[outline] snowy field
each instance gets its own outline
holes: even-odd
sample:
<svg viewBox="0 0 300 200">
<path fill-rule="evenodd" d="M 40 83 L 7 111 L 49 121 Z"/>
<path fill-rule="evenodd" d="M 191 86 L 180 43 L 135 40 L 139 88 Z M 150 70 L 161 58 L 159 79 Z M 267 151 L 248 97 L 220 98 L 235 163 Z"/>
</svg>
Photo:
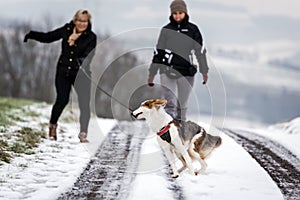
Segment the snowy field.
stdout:
<svg viewBox="0 0 300 200">
<path fill-rule="evenodd" d="M 87 137 L 91 142 L 88 144 L 81 144 L 77 136 L 79 129 L 76 123 L 73 122 L 60 124 L 58 129 L 59 133 L 57 142 L 53 141 L 45 140 L 42 141 L 38 148 L 34 150 L 35 154 L 17 157 L 9 164 L 5 163 L 0 166 L 0 200 L 23 199 L 30 199 L 34 200 L 39 199 L 55 199 L 63 192 L 70 188 L 86 166 L 101 143 L 103 138 L 117 122 L 115 120 L 99 119 L 92 119 L 91 124 L 91 134 Z M 51 110 L 51 106 L 43 104 L 44 105 L 36 104 L 25 109 L 33 110 L 41 115 L 41 116 L 30 119 L 30 123 L 18 123 L 14 126 L 10 127 L 12 130 L 19 126 L 36 127 L 41 123 L 48 123 L 48 114 Z M 63 117 L 72 117 L 70 110 L 66 110 Z M 93 135 L 98 133 L 92 129 L 100 130 L 97 135 Z M 99 129 L 99 124 L 101 124 L 101 128 Z"/>
<path fill-rule="evenodd" d="M 75 122 L 62 123 L 59 129 L 61 133 L 57 142 L 43 140 L 39 147 L 35 149 L 35 154 L 18 157 L 14 159 L 12 163 L 0 166 L 0 199 L 56 199 L 61 193 L 66 191 L 71 188 L 98 148 L 106 135 L 118 122 L 114 120 L 102 119 L 93 119 L 91 123 L 91 133 L 88 138 L 91 142 L 87 144 L 80 144 L 77 137 L 78 128 Z M 284 199 L 278 188 L 267 173 L 259 165 L 243 148 L 226 135 L 221 133 L 223 141 L 222 145 L 213 152 L 211 156 L 207 159 L 208 167 L 204 173 L 197 176 L 191 176 L 187 172 L 183 172 L 179 178 L 174 181 L 181 186 L 183 194 L 186 198 L 191 200 L 198 199 L 206 199 L 210 200 L 221 199 L 235 200 L 236 199 L 260 199 L 271 200 Z M 143 199 L 155 200 L 156 199 L 174 199 L 167 177 L 166 166 L 166 161 L 158 144 L 154 133 L 150 132 L 143 142 L 140 156 L 139 169 L 135 172 L 136 176 L 130 188 L 128 199 L 132 200 Z M 296 154 L 300 155 L 298 146 L 295 142 L 300 140 L 299 118 L 292 121 L 264 128 L 256 128 L 256 132 L 280 142 Z M 37 122 L 47 122 L 50 106 L 38 107 L 34 107 L 29 108 L 40 112 L 42 117 L 33 119 L 30 125 L 35 126 Z M 199 123 L 207 129 L 209 129 L 209 123 L 205 122 Z M 236 120 L 234 128 L 240 128 Z M 197 163 L 193 163 L 198 167 Z M 181 165 L 177 163 L 178 167 Z"/>
</svg>

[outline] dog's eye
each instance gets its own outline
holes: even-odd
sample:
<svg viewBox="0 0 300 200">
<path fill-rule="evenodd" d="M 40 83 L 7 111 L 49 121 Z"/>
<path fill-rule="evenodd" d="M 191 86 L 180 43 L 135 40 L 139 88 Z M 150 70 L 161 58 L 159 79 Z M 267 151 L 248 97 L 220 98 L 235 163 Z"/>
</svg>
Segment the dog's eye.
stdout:
<svg viewBox="0 0 300 200">
<path fill-rule="evenodd" d="M 145 105 L 147 107 L 151 106 L 150 105 L 149 102 L 145 102 L 144 106 Z"/>
</svg>

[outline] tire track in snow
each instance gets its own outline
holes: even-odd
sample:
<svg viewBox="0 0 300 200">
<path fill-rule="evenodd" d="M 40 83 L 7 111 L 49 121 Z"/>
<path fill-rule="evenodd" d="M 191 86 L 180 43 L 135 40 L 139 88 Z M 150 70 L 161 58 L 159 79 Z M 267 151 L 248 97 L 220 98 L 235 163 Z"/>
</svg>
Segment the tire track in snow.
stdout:
<svg viewBox="0 0 300 200">
<path fill-rule="evenodd" d="M 169 185 L 168 189 L 171 190 L 172 193 L 175 200 L 184 200 L 187 198 L 185 198 L 182 186 L 177 182 L 179 181 L 175 179 L 170 176 L 170 173 L 166 173 L 168 184 L 169 182 Z M 169 170 L 166 171 L 169 172 Z"/>
<path fill-rule="evenodd" d="M 59 200 L 72 199 L 99 199 L 103 200 L 126 199 L 130 190 L 130 185 L 133 181 L 139 160 L 141 145 L 144 139 L 142 131 L 138 131 L 136 124 L 137 122 L 120 122 L 108 135 L 98 150 L 94 158 L 90 162 L 70 191 L 63 194 L 59 197 Z M 139 137 L 134 137 L 133 134 L 139 135 Z"/>
<path fill-rule="evenodd" d="M 166 164 L 165 171 L 165 177 L 169 185 L 168 188 L 172 193 L 175 200 L 184 200 L 186 199 L 184 194 L 183 189 L 179 182 L 178 182 L 177 178 L 171 178 L 172 170 L 166 157 L 164 153 L 164 157 L 163 155 Z"/>
<path fill-rule="evenodd" d="M 245 131 L 235 131 L 227 129 L 223 129 L 222 131 L 234 139 L 237 143 L 242 145 L 248 152 L 267 172 L 278 186 L 284 196 L 285 200 L 299 200 L 300 194 L 300 160 L 291 152 L 281 145 L 275 142 L 263 137 L 256 134 Z"/>
</svg>

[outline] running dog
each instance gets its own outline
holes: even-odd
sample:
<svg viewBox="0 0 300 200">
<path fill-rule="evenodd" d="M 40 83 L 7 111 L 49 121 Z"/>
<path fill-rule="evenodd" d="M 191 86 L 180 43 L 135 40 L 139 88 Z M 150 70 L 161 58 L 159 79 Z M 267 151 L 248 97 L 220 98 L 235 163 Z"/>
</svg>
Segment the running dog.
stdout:
<svg viewBox="0 0 300 200">
<path fill-rule="evenodd" d="M 155 99 L 153 100 L 148 100 L 142 103 L 140 107 L 134 111 L 133 110 L 132 116 L 137 119 L 145 119 L 151 130 L 157 133 L 159 143 L 165 153 L 173 172 L 172 177 L 177 178 L 181 172 L 187 168 L 190 174 L 195 175 L 204 172 L 207 167 L 207 165 L 204 159 L 208 156 L 213 149 L 221 145 L 221 138 L 218 136 L 213 136 L 207 133 L 203 128 L 196 124 L 190 121 L 186 122 L 181 122 L 179 123 L 175 120 L 163 109 L 167 102 L 168 101 L 164 100 Z M 179 158 L 183 165 L 178 171 L 175 165 L 175 160 L 174 153 Z M 197 160 L 201 163 L 201 168 L 195 171 L 192 164 L 192 160 Z"/>
</svg>

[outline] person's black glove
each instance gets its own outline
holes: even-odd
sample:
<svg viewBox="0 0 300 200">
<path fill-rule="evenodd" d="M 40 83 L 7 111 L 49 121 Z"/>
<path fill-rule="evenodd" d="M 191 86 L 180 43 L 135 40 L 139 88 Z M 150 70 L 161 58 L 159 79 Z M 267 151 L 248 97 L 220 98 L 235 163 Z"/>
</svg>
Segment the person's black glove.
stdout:
<svg viewBox="0 0 300 200">
<path fill-rule="evenodd" d="M 24 42 L 26 43 L 29 38 L 30 40 L 30 32 L 26 34 L 23 41 Z"/>
</svg>

